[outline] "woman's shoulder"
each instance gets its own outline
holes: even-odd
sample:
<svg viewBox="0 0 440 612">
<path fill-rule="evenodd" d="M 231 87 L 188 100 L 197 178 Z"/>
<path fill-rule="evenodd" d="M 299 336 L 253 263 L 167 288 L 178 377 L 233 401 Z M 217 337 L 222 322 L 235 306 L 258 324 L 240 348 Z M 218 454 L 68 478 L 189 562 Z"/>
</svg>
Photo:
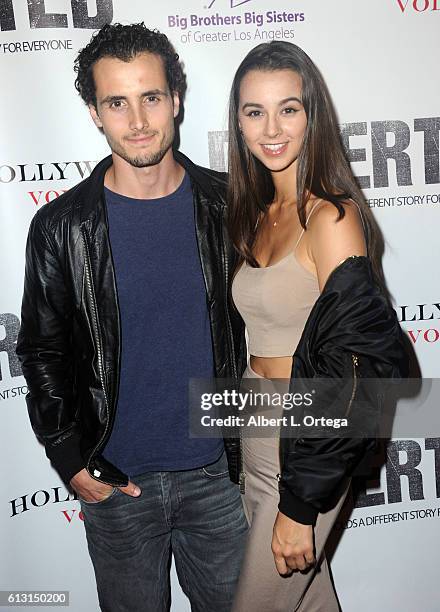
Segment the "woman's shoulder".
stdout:
<svg viewBox="0 0 440 612">
<path fill-rule="evenodd" d="M 326 280 L 334 268 L 343 260 L 354 255 L 367 255 L 365 235 L 358 205 L 352 200 L 341 202 L 344 212 L 343 218 L 335 205 L 325 199 L 312 203 L 313 208 L 307 226 L 307 232 L 308 250 L 316 268 L 320 287 L 324 286 Z"/>
<path fill-rule="evenodd" d="M 313 227 L 337 223 L 345 220 L 345 225 L 358 224 L 362 227 L 360 205 L 353 200 L 349 199 L 340 201 L 340 205 L 344 212 L 342 217 L 336 206 L 331 201 L 321 198 L 314 197 L 310 199 L 307 206 L 307 211 L 308 225 Z"/>
<path fill-rule="evenodd" d="M 345 200 L 340 203 L 344 212 L 342 216 L 336 206 L 330 201 L 316 198 L 315 200 L 310 202 L 308 208 L 308 216 L 307 229 L 310 230 L 310 236 L 313 235 L 324 241 L 337 239 L 338 240 L 360 241 L 361 243 L 365 241 L 363 222 L 359 205 L 352 200 Z"/>
</svg>

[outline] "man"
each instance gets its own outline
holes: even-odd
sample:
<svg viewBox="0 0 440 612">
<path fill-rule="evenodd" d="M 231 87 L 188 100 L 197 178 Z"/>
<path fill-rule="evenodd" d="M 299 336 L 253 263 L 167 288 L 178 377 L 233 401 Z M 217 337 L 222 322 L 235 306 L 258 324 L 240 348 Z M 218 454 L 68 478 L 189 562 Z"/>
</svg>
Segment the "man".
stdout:
<svg viewBox="0 0 440 612">
<path fill-rule="evenodd" d="M 243 348 L 234 345 L 232 332 L 242 339 L 241 321 L 232 320 L 225 307 L 232 251 L 223 238 L 225 176 L 197 166 L 172 148 L 185 79 L 178 57 L 165 35 L 139 24 L 126 25 L 105 25 L 78 55 L 76 87 L 89 108 L 94 124 L 104 133 L 113 154 L 98 164 L 89 178 L 37 212 L 29 229 L 21 327 L 17 349 L 29 389 L 27 400 L 32 425 L 54 467 L 79 495 L 102 611 L 160 611 L 170 609 L 169 568 L 172 549 L 179 580 L 195 611 L 229 611 L 239 570 L 247 529 L 237 488 L 230 482 L 222 439 L 190 439 L 187 401 L 189 377 L 238 377 L 244 365 L 234 358 Z"/>
</svg>

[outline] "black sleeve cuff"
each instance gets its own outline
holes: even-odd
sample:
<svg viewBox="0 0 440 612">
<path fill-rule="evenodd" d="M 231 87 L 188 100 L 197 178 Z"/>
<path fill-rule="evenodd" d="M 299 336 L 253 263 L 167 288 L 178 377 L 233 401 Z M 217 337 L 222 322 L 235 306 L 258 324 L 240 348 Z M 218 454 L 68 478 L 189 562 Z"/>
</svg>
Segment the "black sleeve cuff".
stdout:
<svg viewBox="0 0 440 612">
<path fill-rule="evenodd" d="M 57 445 L 46 444 L 45 450 L 47 456 L 65 484 L 69 485 L 71 478 L 85 467 L 85 463 L 80 450 L 80 436 L 76 433 L 74 433 Z"/>
<path fill-rule="evenodd" d="M 304 501 L 290 492 L 287 488 L 283 488 L 280 492 L 280 501 L 278 507 L 279 511 L 285 515 L 299 523 L 306 525 L 315 525 L 319 510 L 312 505 Z"/>
</svg>

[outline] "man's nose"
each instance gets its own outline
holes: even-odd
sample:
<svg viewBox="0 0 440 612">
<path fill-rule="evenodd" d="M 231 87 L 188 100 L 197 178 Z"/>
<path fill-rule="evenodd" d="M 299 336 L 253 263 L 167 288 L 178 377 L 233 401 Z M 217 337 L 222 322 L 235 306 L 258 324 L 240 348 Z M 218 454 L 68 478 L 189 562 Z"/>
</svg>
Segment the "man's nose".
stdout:
<svg viewBox="0 0 440 612">
<path fill-rule="evenodd" d="M 137 131 L 141 131 L 142 130 L 149 125 L 148 120 L 148 115 L 144 108 L 141 105 L 131 108 L 130 121 L 130 128 Z"/>
</svg>

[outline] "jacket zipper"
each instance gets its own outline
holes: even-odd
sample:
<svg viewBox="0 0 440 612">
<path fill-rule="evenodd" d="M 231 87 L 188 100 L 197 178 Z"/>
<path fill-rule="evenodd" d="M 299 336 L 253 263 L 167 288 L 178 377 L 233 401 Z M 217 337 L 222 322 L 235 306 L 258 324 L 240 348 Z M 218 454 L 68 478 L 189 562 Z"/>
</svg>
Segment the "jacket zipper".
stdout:
<svg viewBox="0 0 440 612">
<path fill-rule="evenodd" d="M 241 494 L 245 494 L 245 487 L 246 473 L 244 472 L 243 461 L 243 455 L 242 432 L 239 426 L 239 490 Z M 234 379 L 238 381 L 236 366 L 235 351 L 233 341 L 233 337 L 228 309 L 226 307 L 226 319 L 228 334 L 229 346 L 232 357 L 232 363 Z M 229 274 L 228 263 L 225 248 L 223 225 L 223 220 L 222 222 L 221 228 L 222 248 L 222 253 L 223 265 L 225 273 L 225 299 L 228 300 L 228 280 Z"/>
<path fill-rule="evenodd" d="M 103 435 L 91 453 L 87 465 L 87 469 L 90 474 L 90 467 L 91 461 L 101 444 L 107 432 L 109 424 L 109 405 L 105 382 L 103 362 L 103 355 L 100 335 L 99 330 L 95 291 L 94 292 L 93 279 L 91 273 L 91 263 L 86 233 L 84 226 L 81 226 L 81 230 L 85 249 L 85 271 L 86 283 L 89 291 L 89 295 L 92 308 L 92 318 L 95 334 L 98 357 L 98 367 L 101 385 L 103 390 L 107 417 L 105 429 Z M 95 469 L 92 475 L 98 478 L 101 476 L 101 472 Z"/>
<path fill-rule="evenodd" d="M 356 394 L 358 381 L 357 372 L 357 368 L 359 364 L 358 356 L 352 353 L 351 358 L 352 356 L 353 380 L 353 384 L 352 391 L 348 406 L 344 416 L 346 417 L 349 415 L 351 408 L 353 402 Z M 281 472 L 276 475 L 277 480 L 279 484 L 281 480 Z M 281 452 L 280 454 L 280 468 L 281 466 Z"/>
<path fill-rule="evenodd" d="M 223 226 L 223 210 L 222 212 L 220 223 L 221 223 L 221 247 L 223 268 L 225 273 L 225 297 L 227 300 L 228 292 L 228 269 L 227 258 L 225 252 Z M 232 356 L 233 375 L 237 381 L 237 375 L 235 361 L 235 354 L 229 316 L 227 309 L 225 307 L 226 313 L 226 321 L 228 334 L 227 336 L 230 349 Z M 193 202 L 194 210 L 194 219 L 196 230 L 196 239 L 200 263 L 204 280 L 206 294 L 208 295 L 208 285 L 202 260 L 200 253 L 199 239 L 198 238 L 197 223 L 196 206 Z M 239 477 L 239 491 L 244 493 L 244 483 L 245 475 L 243 471 L 242 460 L 242 451 L 241 430 L 239 433 L 240 437 L 239 460 L 240 465 L 239 470 L 240 470 Z"/>
<path fill-rule="evenodd" d="M 338 269 L 347 261 L 353 259 L 362 258 L 366 258 L 366 256 L 360 255 L 352 255 L 347 257 L 340 261 L 330 273 L 322 289 L 321 294 L 324 292 L 325 288 L 328 283 L 329 280 Z"/>
<path fill-rule="evenodd" d="M 358 356 L 352 353 L 351 357 L 352 357 L 353 379 L 353 383 L 352 392 L 347 409 L 345 414 L 346 418 L 349 415 L 353 401 L 354 400 L 357 388 L 357 368 L 359 364 L 358 361 Z"/>
<path fill-rule="evenodd" d="M 229 313 L 226 307 L 226 319 L 228 331 L 228 336 L 230 348 L 231 353 L 232 357 L 233 375 L 236 380 L 238 379 L 237 374 L 236 366 L 235 351 L 233 341 L 233 336 L 229 317 Z M 222 247 L 222 253 L 223 265 L 225 273 L 225 296 L 228 300 L 228 280 L 229 274 L 228 263 L 225 248 L 223 228 L 223 220 L 222 223 L 221 229 Z"/>
</svg>

